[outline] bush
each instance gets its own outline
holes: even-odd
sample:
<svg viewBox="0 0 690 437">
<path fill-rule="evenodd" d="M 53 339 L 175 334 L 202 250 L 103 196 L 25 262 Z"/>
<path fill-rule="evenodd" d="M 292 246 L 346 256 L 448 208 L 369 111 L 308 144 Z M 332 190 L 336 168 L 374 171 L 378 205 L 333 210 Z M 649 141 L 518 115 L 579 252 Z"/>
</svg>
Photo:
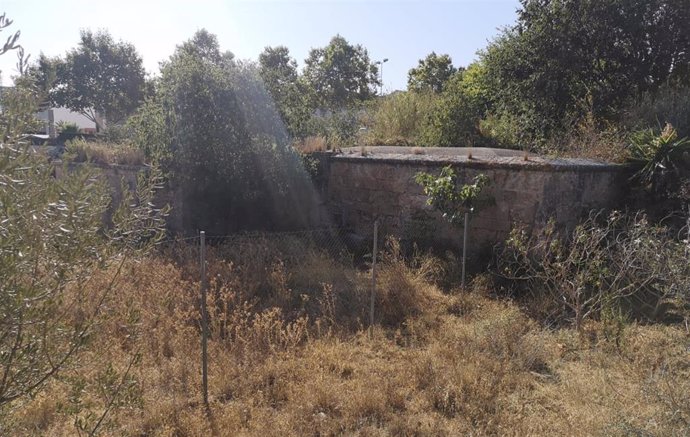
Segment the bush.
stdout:
<svg viewBox="0 0 690 437">
<path fill-rule="evenodd" d="M 626 143 L 627 135 L 619 126 L 596 118 L 590 110 L 586 115 L 567 126 L 563 126 L 563 132 L 550 138 L 539 147 L 539 151 L 553 155 L 620 163 L 627 161 L 629 154 Z"/>
<path fill-rule="evenodd" d="M 550 223 L 540 232 L 531 237 L 522 229 L 514 229 L 498 256 L 496 274 L 505 280 L 504 285 L 513 295 L 533 297 L 536 301 L 546 299 L 545 315 L 552 321 L 570 320 L 579 331 L 588 319 L 601 319 L 604 315 L 624 311 L 635 317 L 650 320 L 663 320 L 683 311 L 690 302 L 689 290 L 690 266 L 686 261 L 686 245 L 675 239 L 669 229 L 649 223 L 644 215 L 629 216 L 614 211 L 607 218 L 596 212 L 575 228 L 569 238 L 564 238 L 556 232 L 554 224 Z"/>
<path fill-rule="evenodd" d="M 362 119 L 365 115 L 365 109 L 343 109 L 330 112 L 324 114 L 314 115 L 305 123 L 304 132 L 309 137 L 325 138 L 326 148 L 330 150 L 356 146 L 359 141 L 360 128 L 363 126 Z"/>
<path fill-rule="evenodd" d="M 3 206 L 0 215 L 0 298 L 0 324 L 3 328 L 0 337 L 0 365 L 4 375 L 0 393 L 0 418 L 6 406 L 34 396 L 61 371 L 75 360 L 99 321 L 105 299 L 117 286 L 124 260 L 148 248 L 161 237 L 164 225 L 163 212 L 152 207 L 154 191 L 159 182 L 155 171 L 139 178 L 136 194 L 126 192 L 121 201 L 113 206 L 107 184 L 93 168 L 82 168 L 67 173 L 58 180 L 53 177 L 54 166 L 44 157 L 25 148 L 19 143 L 9 142 L 0 147 L 0 196 Z M 104 217 L 113 212 L 107 228 L 103 225 Z M 104 275 L 107 279 L 100 282 L 93 279 Z"/>
<path fill-rule="evenodd" d="M 79 127 L 76 123 L 68 122 L 60 122 L 56 124 L 56 126 L 58 131 L 60 135 L 72 136 L 80 133 Z"/>
<path fill-rule="evenodd" d="M 79 163 L 93 163 L 106 166 L 113 165 L 121 165 L 142 166 L 146 164 L 146 159 L 143 150 L 128 145 L 116 144 L 110 144 L 99 142 L 91 142 L 81 139 L 75 139 L 67 143 L 65 152 L 62 158 L 68 161 Z"/>
<path fill-rule="evenodd" d="M 682 199 L 683 205 L 690 197 L 689 193 L 682 193 L 682 187 L 687 185 L 690 178 L 690 139 L 686 138 L 679 139 L 676 130 L 669 124 L 658 134 L 653 128 L 635 132 L 631 135 L 630 154 L 630 160 L 640 167 L 634 177 L 635 181 L 645 190 L 658 199 L 663 199 L 676 197 Z"/>
<path fill-rule="evenodd" d="M 315 152 L 322 152 L 328 150 L 328 141 L 326 137 L 320 136 L 309 136 L 302 139 L 298 140 L 293 143 L 293 147 L 299 152 L 303 154 L 307 154 Z"/>
<path fill-rule="evenodd" d="M 366 143 L 370 145 L 414 145 L 419 143 L 419 137 L 424 120 L 434 106 L 437 97 L 434 93 L 414 92 L 399 92 L 387 96 L 378 101 L 373 109 L 371 124 L 366 136 Z"/>
<path fill-rule="evenodd" d="M 146 158 L 150 162 L 158 162 L 165 167 L 169 166 L 172 156 L 172 140 L 166 124 L 166 118 L 165 111 L 161 103 L 153 99 L 147 99 L 127 121 L 125 128 L 129 133 L 133 145 L 141 150 Z"/>
<path fill-rule="evenodd" d="M 442 309 L 448 302 L 448 298 L 433 284 L 441 272 L 438 261 L 434 257 L 417 255 L 413 257 L 411 264 L 407 262 L 403 256 L 400 242 L 394 239 L 389 239 L 381 256 L 381 265 L 377 283 L 377 290 L 375 310 L 378 321 L 387 326 L 399 326 L 409 318 L 418 316 L 424 313 L 433 312 L 434 308 Z"/>
<path fill-rule="evenodd" d="M 495 146 L 507 148 L 527 148 L 525 140 L 521 135 L 522 131 L 518 122 L 515 116 L 506 112 L 505 113 L 489 114 L 483 119 L 479 121 L 479 130 L 483 136 L 491 140 Z"/>
<path fill-rule="evenodd" d="M 419 138 L 420 144 L 425 146 L 462 147 L 481 146 L 486 142 L 479 129 L 479 121 L 483 116 L 485 108 L 484 102 L 480 93 L 472 87 L 472 83 L 464 80 L 466 73 L 457 73 L 447 82 L 439 99 L 435 100 L 433 106 L 423 121 Z"/>
</svg>

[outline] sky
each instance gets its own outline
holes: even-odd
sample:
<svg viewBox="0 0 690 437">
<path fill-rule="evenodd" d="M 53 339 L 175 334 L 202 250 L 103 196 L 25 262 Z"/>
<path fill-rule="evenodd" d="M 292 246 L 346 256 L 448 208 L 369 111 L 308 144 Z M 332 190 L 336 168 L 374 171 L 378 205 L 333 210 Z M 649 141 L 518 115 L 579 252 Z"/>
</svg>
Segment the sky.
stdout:
<svg viewBox="0 0 690 437">
<path fill-rule="evenodd" d="M 178 44 L 190 38 L 196 30 L 204 28 L 217 35 L 222 49 L 232 51 L 238 58 L 256 60 L 265 46 L 285 45 L 302 68 L 310 49 L 327 45 L 332 36 L 340 34 L 353 44 L 360 44 L 366 48 L 372 61 L 390 59 L 383 67 L 384 92 L 406 88 L 408 71 L 430 52 L 450 55 L 456 66 L 466 66 L 476 59 L 476 53 L 498 34 L 500 29 L 515 22 L 519 0 L 449 0 L 445 1 L 379 0 L 312 0 L 306 1 L 284 0 L 113 0 L 106 2 L 94 0 L 1 0 L 0 10 L 15 22 L 0 34 L 2 42 L 15 30 L 21 30 L 20 42 L 28 53 L 36 57 L 42 52 L 50 56 L 61 55 L 78 44 L 80 29 L 107 29 L 115 38 L 133 43 L 142 57 L 148 74 L 157 74 L 159 62 L 167 59 Z M 3 85 L 9 85 L 16 70 L 16 55 L 9 53 L 0 57 Z"/>
</svg>

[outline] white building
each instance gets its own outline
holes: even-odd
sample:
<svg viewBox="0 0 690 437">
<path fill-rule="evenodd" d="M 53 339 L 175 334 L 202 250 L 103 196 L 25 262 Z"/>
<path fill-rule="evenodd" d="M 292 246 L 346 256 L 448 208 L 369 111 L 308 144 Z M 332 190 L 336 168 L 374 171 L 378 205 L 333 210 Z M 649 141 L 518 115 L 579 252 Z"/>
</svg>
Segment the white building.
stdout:
<svg viewBox="0 0 690 437">
<path fill-rule="evenodd" d="M 87 133 L 96 133 L 96 123 L 95 123 L 82 114 L 74 112 L 65 107 L 49 108 L 48 110 L 37 113 L 37 118 L 43 122 L 44 128 L 44 132 L 51 137 L 56 137 L 58 133 L 56 126 L 58 126 L 62 123 L 68 123 L 78 125 L 80 132 Z"/>
</svg>

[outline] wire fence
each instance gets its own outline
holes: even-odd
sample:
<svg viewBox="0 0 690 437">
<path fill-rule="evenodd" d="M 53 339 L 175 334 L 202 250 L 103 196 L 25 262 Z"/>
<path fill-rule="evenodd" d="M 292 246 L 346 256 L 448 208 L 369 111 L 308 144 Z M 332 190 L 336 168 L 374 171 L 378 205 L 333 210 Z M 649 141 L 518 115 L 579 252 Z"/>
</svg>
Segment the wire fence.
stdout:
<svg viewBox="0 0 690 437">
<path fill-rule="evenodd" d="M 199 304 L 202 351 L 202 387 L 204 403 L 208 405 L 208 356 L 209 318 L 207 303 L 209 288 L 209 278 L 213 276 L 213 271 L 209 272 L 209 266 L 219 261 L 232 265 L 241 271 L 244 267 L 265 276 L 273 273 L 260 267 L 278 264 L 288 271 L 313 264 L 315 259 L 327 260 L 344 269 L 348 268 L 357 270 L 362 275 L 369 277 L 366 287 L 368 314 L 367 320 L 370 336 L 375 323 L 377 310 L 377 271 L 382 251 L 386 251 L 389 238 L 394 237 L 408 255 L 432 249 L 435 243 L 435 229 L 412 222 L 394 230 L 380 225 L 379 220 L 375 220 L 369 232 L 356 232 L 348 228 L 327 228 L 282 232 L 247 232 L 228 235 L 207 235 L 203 230 L 194 236 L 166 239 L 157 243 L 172 257 L 184 265 L 191 265 L 190 276 L 199 278 Z M 253 283 L 266 278 L 255 278 L 248 281 Z M 462 277 L 464 286 L 464 257 Z"/>
</svg>

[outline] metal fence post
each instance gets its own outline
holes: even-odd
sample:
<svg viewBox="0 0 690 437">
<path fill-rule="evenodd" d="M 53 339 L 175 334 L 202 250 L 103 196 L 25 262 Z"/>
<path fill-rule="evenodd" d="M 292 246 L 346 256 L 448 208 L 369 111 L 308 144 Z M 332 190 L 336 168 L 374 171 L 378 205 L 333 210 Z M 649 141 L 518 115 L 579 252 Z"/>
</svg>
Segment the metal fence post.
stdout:
<svg viewBox="0 0 690 437">
<path fill-rule="evenodd" d="M 207 299 L 206 266 L 206 256 L 205 231 L 200 231 L 200 255 L 201 297 L 202 335 L 202 381 L 203 401 L 205 406 L 208 407 L 208 365 L 207 352 L 208 330 Z"/>
<path fill-rule="evenodd" d="M 464 291 L 465 288 L 466 268 L 467 241 L 468 239 L 469 217 L 469 212 L 465 212 L 464 216 L 463 233 L 463 239 L 462 262 L 461 283 L 461 287 Z"/>
<path fill-rule="evenodd" d="M 378 219 L 376 219 L 374 223 L 373 249 L 372 256 L 372 284 L 370 306 L 370 329 L 369 327 L 370 336 L 373 336 L 374 316 L 375 303 L 376 287 L 376 270 L 377 254 L 378 232 Z"/>
</svg>

